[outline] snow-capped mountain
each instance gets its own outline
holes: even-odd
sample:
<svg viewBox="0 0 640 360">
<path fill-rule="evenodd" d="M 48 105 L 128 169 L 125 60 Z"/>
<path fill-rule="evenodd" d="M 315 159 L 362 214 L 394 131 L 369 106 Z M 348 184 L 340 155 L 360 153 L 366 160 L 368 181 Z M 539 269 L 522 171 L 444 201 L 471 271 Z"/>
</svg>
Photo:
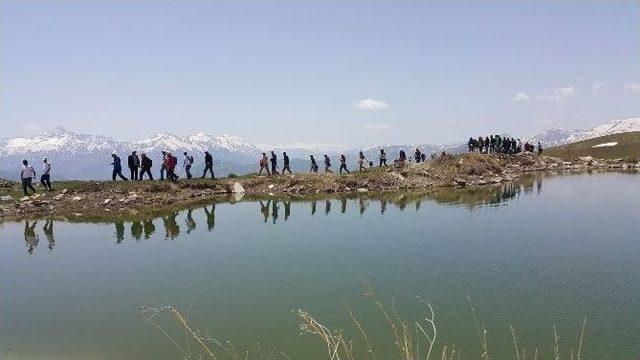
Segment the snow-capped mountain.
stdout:
<svg viewBox="0 0 640 360">
<path fill-rule="evenodd" d="M 535 142 L 539 141 L 547 147 L 572 143 L 618 133 L 622 133 L 640 131 L 640 118 L 630 118 L 628 119 L 616 119 L 585 130 L 582 129 L 568 130 L 561 128 L 552 128 L 530 137 L 527 140 Z"/>
<path fill-rule="evenodd" d="M 337 145 L 315 144 L 294 144 L 279 146 L 256 145 L 244 139 L 233 136 L 212 136 L 201 132 L 185 136 L 170 134 L 159 134 L 152 137 L 136 141 L 124 141 L 105 136 L 78 133 L 59 128 L 30 138 L 22 137 L 0 140 L 0 177 L 14 179 L 18 178 L 22 160 L 27 159 L 39 169 L 43 157 L 47 157 L 53 164 L 55 179 L 106 179 L 110 177 L 111 152 L 117 152 L 126 164 L 126 156 L 134 150 L 147 153 L 155 162 L 154 173 L 158 173 L 161 151 L 169 151 L 181 159 L 183 151 L 187 151 L 196 158 L 193 171 L 196 175 L 202 168 L 204 150 L 209 150 L 214 158 L 214 171 L 220 176 L 224 176 L 231 172 L 238 173 L 245 173 L 256 170 L 256 165 L 262 150 L 275 150 L 278 155 L 286 150 L 291 158 L 293 171 L 303 171 L 307 169 L 309 153 L 313 153 L 319 156 L 325 153 L 333 157 L 341 153 L 345 154 L 348 159 L 356 159 L 357 152 L 362 149 Z M 631 118 L 611 121 L 586 130 L 567 130 L 560 128 L 551 128 L 525 139 L 534 142 L 540 141 L 546 148 L 617 133 L 640 131 L 640 118 Z M 399 150 L 404 149 L 410 157 L 416 147 L 427 154 L 443 152 L 456 153 L 466 151 L 466 140 L 459 143 L 444 145 L 417 144 L 379 145 L 362 148 L 368 160 L 376 161 L 380 148 L 384 148 L 390 160 L 396 157 Z"/>
<path fill-rule="evenodd" d="M 246 172 L 252 168 L 258 157 L 259 149 L 244 139 L 228 135 L 216 137 L 200 133 L 187 136 L 179 136 L 171 134 L 159 134 L 153 137 L 137 141 L 125 141 L 103 136 L 78 133 L 60 128 L 29 138 L 23 137 L 0 140 L 0 177 L 16 178 L 22 159 L 28 159 L 38 168 L 43 158 L 47 157 L 54 165 L 58 179 L 104 179 L 110 176 L 111 153 L 116 152 L 125 161 L 130 151 L 146 152 L 158 165 L 161 158 L 161 151 L 170 151 L 180 158 L 183 151 L 188 151 L 197 159 L 203 156 L 204 150 L 209 150 L 214 156 L 214 162 L 221 176 L 231 172 Z M 196 163 L 194 172 L 200 170 Z"/>
</svg>

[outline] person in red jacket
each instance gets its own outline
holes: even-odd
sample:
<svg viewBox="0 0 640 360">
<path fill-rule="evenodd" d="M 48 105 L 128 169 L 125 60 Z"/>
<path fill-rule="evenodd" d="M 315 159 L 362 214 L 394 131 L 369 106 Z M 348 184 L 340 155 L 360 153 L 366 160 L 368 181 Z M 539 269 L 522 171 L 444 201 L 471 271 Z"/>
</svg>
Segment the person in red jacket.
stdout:
<svg viewBox="0 0 640 360">
<path fill-rule="evenodd" d="M 177 157 L 173 156 L 170 151 L 167 153 L 166 162 L 167 162 L 166 166 L 168 178 L 172 181 L 177 181 L 178 177 L 175 173 L 175 168 L 177 164 Z"/>
</svg>

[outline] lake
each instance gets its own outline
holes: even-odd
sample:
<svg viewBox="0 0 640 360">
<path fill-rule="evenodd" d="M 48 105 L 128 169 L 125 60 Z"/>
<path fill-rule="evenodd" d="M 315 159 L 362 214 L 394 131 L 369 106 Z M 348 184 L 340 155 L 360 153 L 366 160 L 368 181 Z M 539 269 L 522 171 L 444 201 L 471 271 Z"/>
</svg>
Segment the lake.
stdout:
<svg viewBox="0 0 640 360">
<path fill-rule="evenodd" d="M 291 359 L 327 359 L 324 344 L 311 334 L 301 334 L 296 309 L 306 309 L 328 328 L 343 330 L 358 352 L 365 347 L 343 304 L 347 303 L 367 331 L 378 359 L 397 358 L 390 329 L 375 303 L 376 298 L 408 320 L 418 320 L 425 315 L 424 300 L 434 307 L 439 345 L 456 346 L 464 358 L 480 358 L 480 345 L 467 295 L 471 298 L 479 322 L 486 327 L 489 349 L 494 358 L 514 358 L 510 323 L 515 327 L 519 344 L 530 357 L 536 347 L 542 358 L 552 358 L 555 324 L 563 358 L 577 345 L 583 318 L 587 317 L 582 359 L 637 359 L 640 355 L 640 199 L 640 177 L 636 174 L 610 173 L 528 178 L 516 184 L 480 190 L 445 191 L 430 195 L 402 194 L 307 201 L 270 200 L 223 203 L 167 213 L 160 218 L 121 223 L 96 223 L 29 221 L 0 224 L 0 359 L 7 349 L 7 359 L 135 359 L 183 359 L 178 347 L 145 319 L 144 308 L 173 305 L 189 315 L 191 326 L 241 349 L 283 352 Z M 160 314 L 156 319 L 181 342 L 185 337 L 168 314 Z"/>
</svg>

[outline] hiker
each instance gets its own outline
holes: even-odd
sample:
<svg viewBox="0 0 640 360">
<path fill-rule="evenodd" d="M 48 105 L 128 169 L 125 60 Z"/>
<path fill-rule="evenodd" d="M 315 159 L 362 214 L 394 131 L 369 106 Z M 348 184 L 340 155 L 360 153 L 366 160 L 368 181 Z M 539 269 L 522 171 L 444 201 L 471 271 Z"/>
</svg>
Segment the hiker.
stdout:
<svg viewBox="0 0 640 360">
<path fill-rule="evenodd" d="M 426 162 L 426 153 L 423 152 L 421 155 L 421 158 L 422 162 Z"/>
<path fill-rule="evenodd" d="M 490 135 L 490 138 L 489 153 L 493 153 L 495 152 L 496 138 L 492 135 Z"/>
<path fill-rule="evenodd" d="M 51 165 L 46 156 L 43 160 L 44 165 L 43 170 L 43 172 L 40 179 L 40 182 L 46 190 L 51 191 L 52 189 L 50 178 Z"/>
<path fill-rule="evenodd" d="M 208 151 L 205 151 L 205 166 L 203 174 L 201 178 L 205 178 L 207 171 L 209 171 L 211 175 L 211 178 L 214 179 L 214 175 L 212 167 L 213 167 L 213 163 L 212 156 Z"/>
<path fill-rule="evenodd" d="M 474 145 L 475 141 L 474 139 L 470 137 L 467 143 L 468 147 L 468 152 L 473 152 L 474 150 Z"/>
<path fill-rule="evenodd" d="M 194 161 L 193 156 L 188 155 L 186 151 L 182 154 L 184 155 L 183 164 L 187 178 L 190 179 L 192 178 L 191 169 L 192 165 Z"/>
<path fill-rule="evenodd" d="M 170 180 L 176 182 L 179 177 L 175 172 L 175 168 L 177 164 L 177 157 L 173 156 L 171 152 L 167 152 L 166 159 L 167 157 L 166 166 L 167 178 Z"/>
<path fill-rule="evenodd" d="M 343 170 L 347 172 L 345 173 L 350 173 L 348 169 L 347 170 L 346 161 L 346 156 L 343 154 L 341 154 L 340 157 L 340 165 L 339 172 L 341 175 Z"/>
<path fill-rule="evenodd" d="M 539 140 L 537 143 L 538 155 L 541 155 L 543 151 L 542 145 L 541 144 Z"/>
<path fill-rule="evenodd" d="M 359 171 L 367 170 L 366 169 L 364 165 L 366 161 L 365 155 L 364 154 L 362 150 L 360 150 L 358 155 L 358 159 Z"/>
<path fill-rule="evenodd" d="M 138 169 L 140 165 L 140 160 L 137 155 L 137 151 L 133 151 L 128 157 L 128 166 L 130 170 L 130 180 L 138 180 Z"/>
<path fill-rule="evenodd" d="M 517 140 L 516 153 L 518 153 L 522 152 L 522 146 L 523 148 L 522 141 L 518 138 Z"/>
<path fill-rule="evenodd" d="M 490 141 L 489 137 L 486 137 L 485 135 L 484 144 L 485 149 L 485 154 L 487 154 L 489 153 Z"/>
<path fill-rule="evenodd" d="M 28 189 L 32 190 L 35 195 L 36 191 L 32 184 L 32 180 L 36 175 L 35 169 L 30 165 L 29 165 L 27 160 L 23 160 L 23 166 L 21 172 L 21 180 L 23 191 L 25 196 L 29 196 Z"/>
<path fill-rule="evenodd" d="M 55 248 L 55 243 L 53 225 L 53 220 L 49 219 L 47 219 L 43 227 L 43 233 L 44 233 L 48 243 L 47 247 L 49 251 L 53 251 L 54 246 Z"/>
<path fill-rule="evenodd" d="M 324 161 L 325 169 L 325 173 L 332 173 L 334 172 L 330 170 L 331 164 L 330 159 L 327 154 L 324 154 Z"/>
<path fill-rule="evenodd" d="M 313 154 L 311 154 L 310 157 L 311 164 L 310 167 L 310 172 L 313 173 L 317 173 L 318 171 L 318 166 Z"/>
<path fill-rule="evenodd" d="M 262 156 L 259 162 L 260 166 L 260 169 L 258 175 L 262 174 L 263 169 L 266 170 L 267 175 L 271 175 L 270 172 L 268 165 L 268 160 L 267 156 L 265 152 L 264 153 L 263 151 Z"/>
<path fill-rule="evenodd" d="M 152 164 L 152 160 L 143 152 L 141 155 L 141 172 L 140 172 L 138 180 L 143 180 L 143 179 L 145 172 L 148 176 L 149 180 L 153 180 L 153 177 L 151 171 Z"/>
<path fill-rule="evenodd" d="M 420 162 L 422 158 L 421 153 L 419 149 L 420 148 L 416 148 L 414 155 L 414 160 L 415 158 L 416 163 L 418 163 Z"/>
<path fill-rule="evenodd" d="M 479 153 L 483 153 L 484 143 L 484 138 L 481 136 L 480 136 L 477 141 L 477 144 L 476 142 L 479 152 Z"/>
<path fill-rule="evenodd" d="M 384 166 L 382 165 L 387 166 L 387 163 L 386 154 L 383 148 L 380 149 L 379 162 L 379 166 L 381 167 Z"/>
<path fill-rule="evenodd" d="M 282 174 L 284 174 L 286 170 L 287 172 L 288 170 L 289 174 L 292 174 L 292 172 L 290 168 L 290 161 L 289 157 L 286 152 L 283 152 L 283 163 Z"/>
<path fill-rule="evenodd" d="M 277 156 L 274 151 L 271 151 L 271 155 L 270 159 L 271 165 L 271 174 L 273 175 L 278 174 L 277 167 Z"/>
<path fill-rule="evenodd" d="M 112 180 L 115 181 L 118 175 L 122 180 L 127 181 L 129 180 L 122 174 L 121 159 L 117 156 L 115 152 L 112 155 L 113 161 L 110 165 L 114 166 L 113 167 L 112 176 Z"/>
<path fill-rule="evenodd" d="M 165 151 L 161 151 L 162 155 L 162 159 L 160 173 L 160 180 L 164 180 L 166 172 L 167 154 L 167 152 Z"/>
<path fill-rule="evenodd" d="M 398 165 L 402 167 L 405 165 L 406 158 L 406 154 L 404 150 L 399 150 L 399 158 L 397 162 Z"/>
</svg>

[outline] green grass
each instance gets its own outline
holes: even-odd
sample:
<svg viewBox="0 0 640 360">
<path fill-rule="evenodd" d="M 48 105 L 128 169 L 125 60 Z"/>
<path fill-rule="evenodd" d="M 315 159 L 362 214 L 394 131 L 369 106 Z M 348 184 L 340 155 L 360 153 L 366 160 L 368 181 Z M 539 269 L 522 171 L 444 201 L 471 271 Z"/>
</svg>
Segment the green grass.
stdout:
<svg viewBox="0 0 640 360">
<path fill-rule="evenodd" d="M 544 154 L 559 157 L 568 160 L 574 160 L 580 157 L 586 156 L 590 156 L 601 159 L 623 159 L 627 161 L 635 162 L 639 160 L 640 156 L 640 132 L 630 132 L 628 133 L 614 134 L 551 148 L 545 150 Z M 617 146 L 594 148 L 592 146 L 611 142 L 618 142 Z"/>
</svg>

